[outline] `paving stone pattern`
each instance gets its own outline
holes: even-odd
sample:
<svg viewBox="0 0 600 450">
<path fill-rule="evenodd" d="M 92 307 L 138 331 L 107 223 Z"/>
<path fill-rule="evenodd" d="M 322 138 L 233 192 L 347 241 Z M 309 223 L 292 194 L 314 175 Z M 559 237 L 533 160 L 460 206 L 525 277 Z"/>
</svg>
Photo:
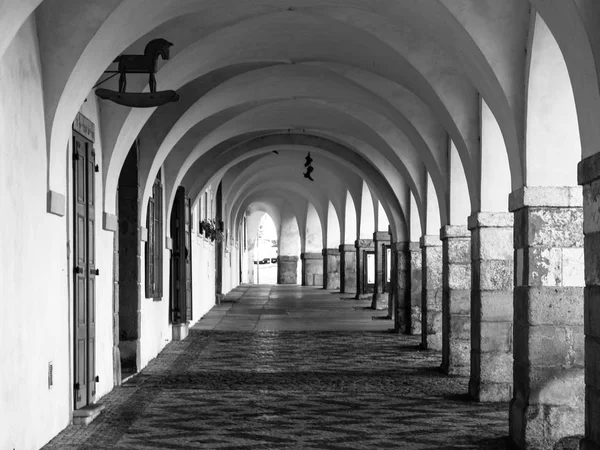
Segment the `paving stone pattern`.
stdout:
<svg viewBox="0 0 600 450">
<path fill-rule="evenodd" d="M 482 404 L 471 402 L 466 395 L 468 378 L 443 375 L 439 370 L 441 356 L 439 352 L 419 350 L 420 337 L 392 333 L 393 322 L 385 319 L 385 312 L 369 310 L 370 300 L 351 300 L 346 296 L 311 287 L 241 286 L 228 295 L 224 303 L 217 306 L 193 327 L 186 341 L 171 343 L 139 374 L 101 399 L 107 408 L 89 426 L 69 426 L 44 448 L 49 449 L 436 449 L 507 449 L 508 404 L 504 403 Z"/>
</svg>

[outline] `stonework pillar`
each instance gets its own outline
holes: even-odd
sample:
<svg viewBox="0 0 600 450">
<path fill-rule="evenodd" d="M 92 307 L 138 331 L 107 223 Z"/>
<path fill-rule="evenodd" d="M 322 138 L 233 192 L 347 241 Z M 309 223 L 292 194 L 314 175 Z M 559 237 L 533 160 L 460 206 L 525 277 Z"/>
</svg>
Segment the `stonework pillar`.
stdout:
<svg viewBox="0 0 600 450">
<path fill-rule="evenodd" d="M 578 168 L 578 181 L 583 187 L 584 241 L 585 263 L 584 316 L 585 344 L 585 437 L 581 443 L 581 450 L 600 450 L 600 216 L 598 212 L 600 208 L 600 154 L 596 154 L 581 161 Z"/>
<path fill-rule="evenodd" d="M 392 317 L 394 318 L 395 330 L 402 333 L 410 334 L 411 330 L 411 272 L 410 259 L 409 242 L 397 242 L 392 245 L 392 253 L 394 261 L 393 267 L 395 271 L 392 282 L 396 285 L 393 289 L 394 309 Z"/>
<path fill-rule="evenodd" d="M 298 256 L 284 255 L 279 255 L 277 262 L 277 284 L 297 284 L 297 272 Z"/>
<path fill-rule="evenodd" d="M 581 189 L 577 187 L 527 187 L 511 193 L 508 207 L 514 214 L 515 283 L 514 294 L 514 340 L 513 397 L 510 403 L 509 431 L 512 441 L 520 448 L 552 448 L 561 437 L 582 434 L 584 430 L 584 349 L 583 322 L 583 218 Z"/>
<path fill-rule="evenodd" d="M 470 311 L 471 279 L 471 250 L 470 233 L 466 226 L 449 226 L 443 227 L 440 231 L 440 238 L 442 242 L 442 282 L 443 286 L 442 303 L 442 367 L 443 373 L 468 376 L 470 371 L 470 327 L 471 315 Z"/>
<path fill-rule="evenodd" d="M 301 254 L 301 258 L 303 261 L 302 274 L 304 286 L 323 286 L 323 258 L 321 253 L 311 253 L 307 252 Z"/>
<path fill-rule="evenodd" d="M 374 242 L 370 239 L 360 239 L 355 242 L 356 254 L 356 298 L 369 298 L 365 295 L 369 294 L 367 286 L 367 280 L 365 274 L 365 270 L 367 259 L 366 252 L 374 252 Z"/>
<path fill-rule="evenodd" d="M 349 244 L 339 245 L 340 257 L 340 291 L 343 293 L 356 293 L 357 282 L 356 279 L 356 249 L 354 245 Z"/>
<path fill-rule="evenodd" d="M 388 231 L 383 232 L 379 231 L 373 234 L 373 243 L 375 251 L 375 284 L 371 307 L 378 310 L 388 309 L 389 297 L 389 293 L 384 290 L 384 278 L 386 273 L 384 261 L 386 257 L 386 246 L 390 246 L 390 235 Z"/>
<path fill-rule="evenodd" d="M 410 329 L 409 334 L 414 335 L 421 335 L 422 331 L 422 252 L 419 242 L 409 242 L 409 264 L 410 270 L 409 274 L 410 282 Z"/>
<path fill-rule="evenodd" d="M 322 251 L 324 268 L 323 269 L 323 288 L 329 290 L 338 290 L 340 287 L 340 251 L 336 248 L 329 248 Z"/>
<path fill-rule="evenodd" d="M 471 265 L 472 275 L 471 298 L 471 366 L 469 392 L 473 399 L 484 402 L 494 402 L 509 401 L 512 396 L 513 370 L 513 354 L 512 350 L 513 334 L 513 263 L 513 228 L 514 218 L 512 213 L 484 213 L 480 212 L 469 217 L 469 228 L 471 232 Z"/>
<path fill-rule="evenodd" d="M 422 311 L 422 348 L 429 349 L 442 350 L 442 243 L 437 235 L 426 235 L 421 238 L 420 243 L 422 251 L 422 299 L 421 303 Z"/>
</svg>

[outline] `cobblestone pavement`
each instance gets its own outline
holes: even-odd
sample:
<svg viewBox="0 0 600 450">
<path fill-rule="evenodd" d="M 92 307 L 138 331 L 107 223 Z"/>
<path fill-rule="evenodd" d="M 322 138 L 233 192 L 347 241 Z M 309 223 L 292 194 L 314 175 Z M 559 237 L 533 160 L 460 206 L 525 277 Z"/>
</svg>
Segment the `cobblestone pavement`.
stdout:
<svg viewBox="0 0 600 450">
<path fill-rule="evenodd" d="M 507 449 L 508 404 L 478 404 L 467 399 L 467 378 L 443 376 L 438 369 L 441 359 L 440 353 L 418 350 L 419 337 L 390 333 L 392 322 L 384 319 L 385 313 L 368 309 L 369 300 L 356 300 L 320 289 L 276 286 L 243 286 L 238 288 L 193 327 L 186 341 L 169 343 L 162 353 L 138 375 L 100 400 L 106 407 L 100 416 L 87 427 L 69 426 L 44 448 L 53 449 L 392 449 Z"/>
</svg>

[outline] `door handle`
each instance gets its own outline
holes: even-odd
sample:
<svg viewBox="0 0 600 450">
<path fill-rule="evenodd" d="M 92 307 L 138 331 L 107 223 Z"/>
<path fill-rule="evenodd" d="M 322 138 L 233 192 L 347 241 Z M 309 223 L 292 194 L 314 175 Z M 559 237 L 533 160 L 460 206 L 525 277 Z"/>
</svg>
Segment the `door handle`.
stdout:
<svg viewBox="0 0 600 450">
<path fill-rule="evenodd" d="M 84 271 L 82 267 L 78 266 L 76 266 L 74 270 L 75 274 L 82 274 Z"/>
<path fill-rule="evenodd" d="M 99 269 L 91 269 L 90 272 L 91 275 L 95 275 L 98 276 L 99 274 Z"/>
</svg>

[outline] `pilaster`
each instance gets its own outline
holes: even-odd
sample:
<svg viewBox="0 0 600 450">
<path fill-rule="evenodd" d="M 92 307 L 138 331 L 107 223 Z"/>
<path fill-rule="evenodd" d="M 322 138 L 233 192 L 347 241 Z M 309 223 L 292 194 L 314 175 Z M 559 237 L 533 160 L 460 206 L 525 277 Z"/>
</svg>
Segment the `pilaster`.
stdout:
<svg viewBox="0 0 600 450">
<path fill-rule="evenodd" d="M 514 214 L 515 285 L 514 292 L 514 340 L 513 397 L 510 403 L 509 431 L 512 441 L 520 448 L 552 448 L 561 437 L 582 434 L 584 430 L 584 347 L 583 322 L 583 217 L 581 187 L 526 187 L 510 194 L 509 208 Z"/>
<path fill-rule="evenodd" d="M 514 218 L 512 213 L 486 213 L 480 212 L 469 217 L 469 228 L 471 232 L 471 261 L 472 275 L 471 298 L 471 367 L 469 387 L 470 396 L 477 401 L 486 402 L 510 401 L 512 394 L 513 372 L 513 263 L 513 232 Z"/>
<path fill-rule="evenodd" d="M 323 288 L 329 290 L 338 290 L 340 287 L 340 252 L 338 248 L 328 248 L 322 250 L 323 260 Z"/>
<path fill-rule="evenodd" d="M 303 283 L 304 286 L 323 286 L 323 257 L 321 253 L 306 252 L 301 254 L 301 258 L 303 261 L 302 271 Z"/>
<path fill-rule="evenodd" d="M 297 284 L 297 272 L 298 256 L 284 255 L 279 255 L 277 262 L 277 284 Z"/>
<path fill-rule="evenodd" d="M 344 244 L 339 246 L 340 256 L 340 292 L 345 293 L 356 293 L 357 280 L 356 279 L 356 247 L 351 244 Z"/>
<path fill-rule="evenodd" d="M 429 349 L 442 350 L 442 243 L 438 236 L 432 235 L 425 235 L 420 240 L 420 244 L 422 251 L 422 300 L 421 304 L 422 310 L 422 348 Z"/>
<path fill-rule="evenodd" d="M 470 233 L 466 226 L 449 226 L 443 227 L 440 231 L 440 238 L 442 242 L 442 283 L 443 287 L 442 300 L 442 369 L 445 374 L 468 375 L 470 370 L 470 312 L 471 264 Z"/>
<path fill-rule="evenodd" d="M 379 232 L 381 231 L 373 233 L 373 243 L 375 251 L 375 284 L 371 307 L 378 310 L 389 309 L 389 294 L 384 287 L 384 278 L 386 275 L 384 268 L 384 261 L 386 257 L 386 246 L 390 246 L 390 236 L 389 232 Z"/>
</svg>

